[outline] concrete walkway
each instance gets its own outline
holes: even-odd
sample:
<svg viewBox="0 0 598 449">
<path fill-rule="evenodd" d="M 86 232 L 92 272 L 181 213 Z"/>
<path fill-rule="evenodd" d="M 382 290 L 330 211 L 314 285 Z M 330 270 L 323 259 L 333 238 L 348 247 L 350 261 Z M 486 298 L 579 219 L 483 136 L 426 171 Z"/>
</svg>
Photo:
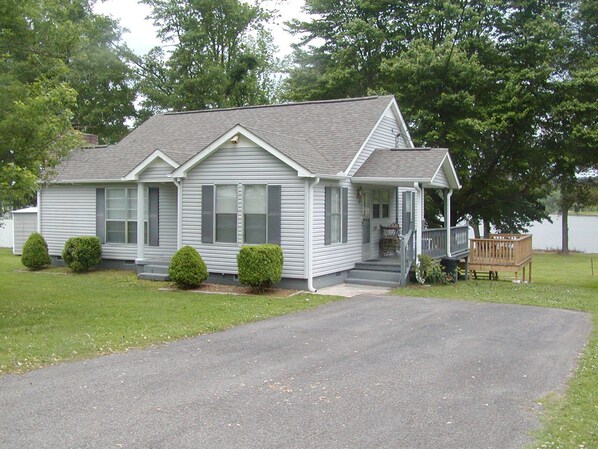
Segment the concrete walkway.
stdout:
<svg viewBox="0 0 598 449">
<path fill-rule="evenodd" d="M 348 298 L 360 295 L 387 295 L 391 290 L 390 288 L 364 285 L 351 284 L 343 283 L 320 289 L 315 294 L 338 296 L 346 297 Z"/>
<path fill-rule="evenodd" d="M 589 334 L 591 325 L 588 316 L 577 312 L 530 307 L 383 296 L 361 296 L 320 307 L 315 310 L 267 320 L 158 347 L 56 366 L 21 375 L 0 377 L 0 447 L 14 449 L 36 448 L 243 449 L 385 448 L 394 449 L 516 449 L 530 441 L 529 432 L 538 426 L 537 402 L 550 392 L 562 389 Z"/>
</svg>

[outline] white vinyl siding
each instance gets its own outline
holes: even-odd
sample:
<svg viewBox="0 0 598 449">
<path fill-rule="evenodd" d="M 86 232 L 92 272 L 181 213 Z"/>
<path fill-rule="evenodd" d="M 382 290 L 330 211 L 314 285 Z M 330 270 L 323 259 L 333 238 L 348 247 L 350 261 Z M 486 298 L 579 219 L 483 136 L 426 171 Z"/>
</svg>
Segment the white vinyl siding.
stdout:
<svg viewBox="0 0 598 449">
<path fill-rule="evenodd" d="M 78 236 L 96 236 L 96 186 L 52 186 L 42 190 L 41 195 L 41 232 L 47 242 L 50 256 L 60 256 L 67 238 Z"/>
<path fill-rule="evenodd" d="M 116 185 L 87 185 L 61 186 L 57 185 L 44 189 L 41 194 L 41 230 L 48 244 L 50 255 L 60 256 L 66 240 L 72 236 L 96 235 L 96 188 L 110 188 Z M 159 200 L 159 247 L 145 246 L 144 258 L 170 257 L 176 251 L 177 203 L 177 194 L 176 187 L 172 184 L 156 184 L 151 187 L 160 187 Z M 137 252 L 136 244 L 127 244 L 107 243 L 102 245 L 102 255 L 103 259 L 128 260 L 135 260 Z M 129 183 L 121 187 L 137 188 L 135 184 Z"/>
<path fill-rule="evenodd" d="M 356 262 L 361 261 L 362 245 L 362 228 L 361 205 L 358 200 L 356 188 L 347 181 L 341 185 L 334 185 L 334 187 L 348 187 L 348 231 L 347 242 L 325 246 L 325 185 L 319 185 L 314 188 L 314 208 L 313 213 L 314 225 L 313 246 L 314 250 L 313 257 L 313 276 L 319 276 L 352 269 Z"/>
<path fill-rule="evenodd" d="M 385 115 L 381 120 L 377 127 L 370 137 L 349 173 L 350 176 L 353 176 L 357 170 L 361 167 L 375 149 L 382 149 L 395 148 L 395 136 L 399 129 L 399 125 L 396 119 L 392 116 Z M 399 140 L 399 147 L 407 147 L 407 142 L 402 136 Z"/>
<path fill-rule="evenodd" d="M 37 232 L 37 212 L 33 211 L 31 212 L 22 212 L 13 214 L 13 235 L 14 239 L 13 244 L 13 253 L 16 255 L 21 255 L 23 246 L 31 234 Z"/>
<path fill-rule="evenodd" d="M 441 166 L 434 178 L 432 180 L 432 184 L 434 184 L 435 188 L 441 187 L 448 188 L 449 184 L 448 180 L 444 171 L 444 167 L 442 166 Z"/>
<path fill-rule="evenodd" d="M 177 189 L 175 185 L 171 183 L 163 184 L 149 184 L 148 187 L 159 187 L 159 246 L 145 246 L 144 251 L 144 259 L 171 257 L 177 249 Z"/>
<path fill-rule="evenodd" d="M 137 178 L 141 181 L 170 181 L 172 180 L 168 177 L 174 169 L 167 163 L 161 159 L 156 159 L 141 172 Z"/>
<path fill-rule="evenodd" d="M 205 244 L 201 242 L 201 221 L 202 185 L 234 184 L 238 186 L 238 210 L 243 210 L 243 186 L 251 184 L 264 184 L 281 185 L 282 216 L 281 242 L 284 258 L 282 277 L 293 278 L 305 278 L 304 258 L 305 214 L 305 181 L 297 177 L 297 172 L 261 148 L 237 144 L 237 146 L 223 147 L 190 170 L 189 174 L 183 181 L 183 195 L 184 201 L 182 231 L 182 244 L 194 246 L 201 255 L 211 273 L 237 274 L 236 257 L 243 241 L 244 225 L 244 214 L 237 214 L 237 244 L 225 243 L 215 243 Z"/>
</svg>

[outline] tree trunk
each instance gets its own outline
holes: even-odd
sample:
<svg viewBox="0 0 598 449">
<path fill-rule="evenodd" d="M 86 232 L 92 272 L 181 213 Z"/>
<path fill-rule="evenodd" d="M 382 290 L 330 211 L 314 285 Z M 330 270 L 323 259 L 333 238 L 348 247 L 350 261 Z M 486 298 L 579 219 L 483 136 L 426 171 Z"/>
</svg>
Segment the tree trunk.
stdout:
<svg viewBox="0 0 598 449">
<path fill-rule="evenodd" d="M 470 225 L 473 228 L 474 232 L 474 238 L 479 239 L 480 237 L 480 230 L 479 221 L 476 220 L 471 222 Z"/>
<path fill-rule="evenodd" d="M 484 231 L 484 238 L 488 239 L 489 237 L 490 239 L 491 227 L 490 222 L 489 222 L 485 220 L 483 221 Z"/>
<path fill-rule="evenodd" d="M 569 207 L 563 207 L 561 211 L 562 224 L 561 231 L 562 242 L 561 255 L 569 255 L 568 240 L 568 213 Z"/>
</svg>

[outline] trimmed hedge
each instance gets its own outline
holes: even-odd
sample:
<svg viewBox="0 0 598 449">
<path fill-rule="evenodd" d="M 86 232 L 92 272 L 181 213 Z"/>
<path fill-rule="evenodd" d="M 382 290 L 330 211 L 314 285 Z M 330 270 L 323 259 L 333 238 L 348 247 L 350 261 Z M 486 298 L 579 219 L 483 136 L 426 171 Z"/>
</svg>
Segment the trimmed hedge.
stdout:
<svg viewBox="0 0 598 449">
<path fill-rule="evenodd" d="M 94 236 L 81 236 L 69 238 L 65 243 L 62 255 L 65 265 L 73 271 L 77 273 L 87 272 L 91 267 L 101 263 L 101 246 L 99 238 Z"/>
<path fill-rule="evenodd" d="M 192 246 L 184 246 L 177 251 L 173 256 L 168 269 L 168 273 L 172 281 L 180 288 L 186 289 L 198 287 L 208 276 L 207 268 L 203 260 L 197 251 Z"/>
<path fill-rule="evenodd" d="M 50 265 L 51 261 L 48 251 L 48 246 L 43 236 L 37 232 L 31 234 L 23 246 L 21 260 L 22 264 L 26 267 L 33 270 L 40 270 L 45 266 Z"/>
<path fill-rule="evenodd" d="M 284 260 L 281 246 L 270 244 L 261 245 L 243 246 L 237 256 L 238 276 L 240 283 L 251 286 L 252 290 L 257 293 L 261 293 L 281 280 L 283 261 Z"/>
</svg>

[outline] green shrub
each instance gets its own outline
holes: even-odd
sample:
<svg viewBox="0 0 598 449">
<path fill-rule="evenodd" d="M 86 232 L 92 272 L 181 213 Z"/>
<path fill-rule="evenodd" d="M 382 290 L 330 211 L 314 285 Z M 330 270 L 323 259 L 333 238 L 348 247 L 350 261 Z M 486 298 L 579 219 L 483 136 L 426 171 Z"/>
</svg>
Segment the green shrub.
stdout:
<svg viewBox="0 0 598 449">
<path fill-rule="evenodd" d="M 50 264 L 51 260 L 48 251 L 47 243 L 42 235 L 38 233 L 32 233 L 23 246 L 22 251 L 21 261 L 25 267 L 34 270 L 38 270 Z"/>
<path fill-rule="evenodd" d="M 269 244 L 264 245 L 244 246 L 241 248 L 237 257 L 238 277 L 241 284 L 249 285 L 254 292 L 261 293 L 276 283 L 281 280 L 283 261 L 283 253 L 280 246 Z"/>
<path fill-rule="evenodd" d="M 418 257 L 418 264 L 416 268 L 416 279 L 420 284 L 429 283 L 427 284 L 445 283 L 449 283 L 449 277 L 444 271 L 438 260 L 434 260 L 429 256 L 421 253 Z"/>
<path fill-rule="evenodd" d="M 91 267 L 100 263 L 101 261 L 101 247 L 100 240 L 94 236 L 81 236 L 69 238 L 65 243 L 62 255 L 65 265 L 73 271 L 77 273 L 87 272 Z"/>
<path fill-rule="evenodd" d="M 197 251 L 192 246 L 184 246 L 177 251 L 173 256 L 168 269 L 168 273 L 172 281 L 180 288 L 197 288 L 208 276 L 207 268 L 203 260 Z"/>
</svg>

